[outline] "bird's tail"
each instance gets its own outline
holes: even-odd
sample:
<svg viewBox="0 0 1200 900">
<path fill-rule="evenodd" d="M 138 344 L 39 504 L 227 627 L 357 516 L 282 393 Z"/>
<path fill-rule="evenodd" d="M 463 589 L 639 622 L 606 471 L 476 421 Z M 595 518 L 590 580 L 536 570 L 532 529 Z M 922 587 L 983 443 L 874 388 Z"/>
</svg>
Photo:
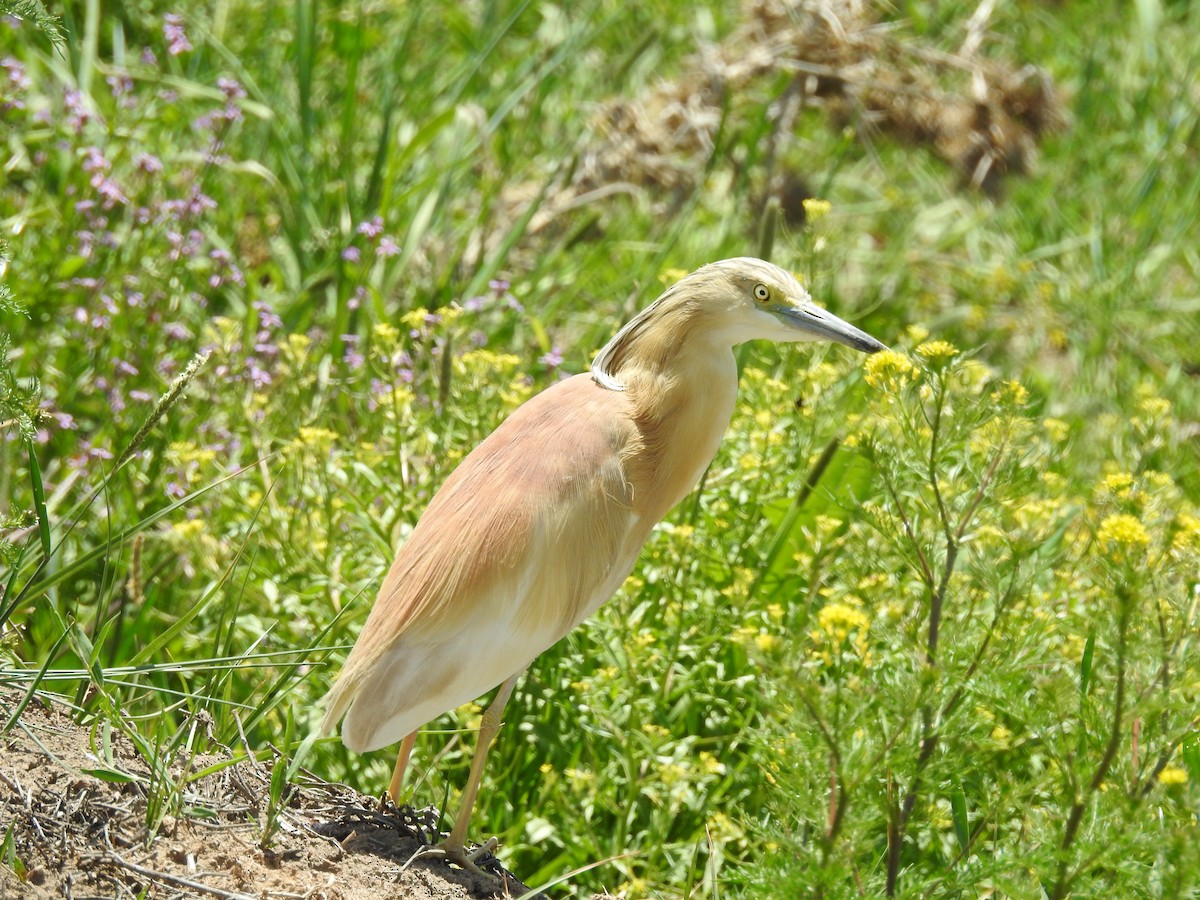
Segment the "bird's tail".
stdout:
<svg viewBox="0 0 1200 900">
<path fill-rule="evenodd" d="M 319 730 L 321 736 L 327 736 L 334 731 L 357 695 L 360 678 L 343 672 L 324 699 L 325 711 Z"/>
</svg>

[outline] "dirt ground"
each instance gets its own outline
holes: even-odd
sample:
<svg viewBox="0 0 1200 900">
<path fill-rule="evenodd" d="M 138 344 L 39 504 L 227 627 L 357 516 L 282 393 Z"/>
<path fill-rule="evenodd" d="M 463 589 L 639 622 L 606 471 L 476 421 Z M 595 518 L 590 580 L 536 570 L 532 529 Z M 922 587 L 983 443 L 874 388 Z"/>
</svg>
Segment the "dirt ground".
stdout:
<svg viewBox="0 0 1200 900">
<path fill-rule="evenodd" d="M 247 760 L 183 780 L 183 764 L 171 767 L 171 781 L 186 785 L 174 794 L 176 815 L 153 816 L 150 804 L 170 791 L 152 788 L 149 767 L 124 735 L 101 733 L 75 723 L 62 709 L 33 701 L 0 742 L 0 898 L 180 898 L 362 900 L 389 898 L 440 900 L 528 895 L 527 889 L 488 855 L 479 864 L 496 877 L 476 876 L 435 859 L 421 859 L 419 850 L 435 841 L 437 810 L 379 809 L 377 801 L 346 786 L 308 779 L 291 793 L 278 819 L 278 830 L 264 850 L 262 837 L 268 820 L 271 766 Z M 0 723 L 7 720 L 22 694 L 0 687 Z M 192 761 L 189 771 L 197 774 L 225 760 L 206 756 Z M 148 823 L 159 817 L 157 833 L 150 840 Z"/>
</svg>

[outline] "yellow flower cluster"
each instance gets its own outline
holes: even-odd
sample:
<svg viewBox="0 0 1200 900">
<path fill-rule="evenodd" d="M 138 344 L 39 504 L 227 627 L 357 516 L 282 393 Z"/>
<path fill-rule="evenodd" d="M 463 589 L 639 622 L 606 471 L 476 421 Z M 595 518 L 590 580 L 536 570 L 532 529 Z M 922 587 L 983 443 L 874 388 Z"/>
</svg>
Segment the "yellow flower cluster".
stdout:
<svg viewBox="0 0 1200 900">
<path fill-rule="evenodd" d="M 869 628 L 869 621 L 865 613 L 855 607 L 842 603 L 831 603 L 821 609 L 818 615 L 818 623 L 822 631 L 833 637 L 839 642 L 843 642 L 852 630 L 858 630 L 863 631 Z"/>
<path fill-rule="evenodd" d="M 389 323 L 385 322 L 377 322 L 372 329 L 372 334 L 375 340 L 380 343 L 386 345 L 392 345 L 396 344 L 399 338 L 399 330 Z"/>
<path fill-rule="evenodd" d="M 200 465 L 206 465 L 214 462 L 216 458 L 216 453 L 213 449 L 199 447 L 191 442 L 171 442 L 168 447 L 167 458 L 173 462 L 181 466 L 193 463 Z"/>
<path fill-rule="evenodd" d="M 1188 783 L 1188 774 L 1186 770 L 1178 767 L 1169 766 L 1165 768 L 1159 773 L 1158 778 L 1159 783 L 1168 786 L 1178 786 Z"/>
<path fill-rule="evenodd" d="M 1015 380 L 1006 380 L 991 394 L 992 401 L 1000 404 L 1012 406 L 1023 406 L 1028 400 L 1028 390 L 1019 382 Z"/>
<path fill-rule="evenodd" d="M 920 344 L 916 349 L 916 353 L 930 361 L 941 361 L 948 360 L 959 354 L 959 349 L 945 340 L 935 340 Z"/>
<path fill-rule="evenodd" d="M 1135 516 L 1127 514 L 1115 514 L 1107 517 L 1102 521 L 1097 533 L 1097 540 L 1110 558 L 1119 561 L 1128 560 L 1139 551 L 1144 551 L 1150 542 L 1150 535 L 1144 524 Z"/>
<path fill-rule="evenodd" d="M 338 438 L 338 434 L 330 429 L 318 427 L 300 427 L 296 443 L 319 450 L 329 450 Z"/>
<path fill-rule="evenodd" d="M 871 660 L 868 645 L 870 619 L 859 607 L 861 601 L 854 597 L 848 597 L 845 602 L 830 602 L 817 613 L 817 628 L 809 632 L 809 636 L 816 646 L 814 654 L 825 666 L 832 666 L 837 658 L 848 652 L 859 657 L 863 665 L 870 666 Z"/>
<path fill-rule="evenodd" d="M 812 223 L 827 215 L 832 209 L 832 203 L 826 200 L 811 197 L 805 198 L 802 202 L 803 208 L 808 222 Z"/>
<path fill-rule="evenodd" d="M 1042 424 L 1048 438 L 1055 443 L 1061 443 L 1066 441 L 1070 433 L 1070 426 L 1063 420 L 1051 417 L 1043 420 Z"/>
<path fill-rule="evenodd" d="M 1121 499 L 1128 499 L 1133 488 L 1134 480 L 1132 473 L 1122 472 L 1106 475 L 1099 487 L 1099 490 Z"/>
<path fill-rule="evenodd" d="M 1187 552 L 1200 552 L 1200 518 L 1186 513 L 1181 513 L 1176 517 L 1175 524 L 1176 530 L 1171 543 L 1172 550 L 1180 553 Z"/>
<path fill-rule="evenodd" d="M 456 366 L 463 372 L 470 374 L 484 374 L 497 372 L 510 373 L 514 371 L 521 362 L 521 358 L 513 354 L 497 353 L 487 349 L 475 349 L 465 353 L 456 360 Z"/>
<path fill-rule="evenodd" d="M 429 312 L 425 307 L 415 307 L 401 315 L 401 323 L 409 329 L 420 329 L 426 322 L 426 318 Z"/>
<path fill-rule="evenodd" d="M 864 380 L 874 389 L 894 393 L 919 379 L 919 371 L 904 354 L 891 350 L 884 350 L 866 357 Z"/>
</svg>

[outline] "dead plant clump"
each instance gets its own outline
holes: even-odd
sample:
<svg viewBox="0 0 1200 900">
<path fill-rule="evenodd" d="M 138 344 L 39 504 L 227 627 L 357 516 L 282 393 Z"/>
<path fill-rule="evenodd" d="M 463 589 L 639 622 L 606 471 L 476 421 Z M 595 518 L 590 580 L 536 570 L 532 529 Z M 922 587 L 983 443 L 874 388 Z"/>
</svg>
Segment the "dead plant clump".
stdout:
<svg viewBox="0 0 1200 900">
<path fill-rule="evenodd" d="M 271 764 L 209 756 L 180 761 L 170 766 L 169 779 L 180 788 L 172 794 L 163 784 L 151 786 L 151 770 L 126 736 L 100 725 L 80 726 L 59 708 L 34 701 L 0 741 L 0 898 L 226 898 L 315 898 L 319 900 L 376 900 L 388 896 L 422 900 L 520 896 L 528 890 L 489 856 L 480 865 L 498 878 L 481 878 L 418 854 L 438 836 L 437 810 L 379 809 L 377 801 L 342 785 L 323 782 L 309 774 L 300 785 L 291 786 L 268 841 Z M 22 696 L 17 691 L 0 687 L 0 705 L 6 720 Z M 167 790 L 169 813 L 154 814 L 149 811 Z"/>
<path fill-rule="evenodd" d="M 720 44 L 701 48 L 684 64 L 682 74 L 637 99 L 615 98 L 603 104 L 594 118 L 592 139 L 583 148 L 568 181 L 547 191 L 528 227 L 534 235 L 570 211 L 620 193 L 651 192 L 669 208 L 699 188 L 721 128 L 737 127 L 739 113 L 769 101 L 773 125 L 763 163 L 761 201 L 775 196 L 792 225 L 804 222 L 805 173 L 788 171 L 778 159 L 801 111 L 811 107 L 825 112 L 835 127 L 853 127 L 862 141 L 884 136 L 930 150 L 959 171 L 963 184 L 997 195 L 1006 176 L 1030 172 L 1041 137 L 1066 126 L 1065 110 L 1048 75 L 1038 67 L 987 57 L 982 53 L 994 0 L 984 0 L 965 26 L 962 43 L 954 53 L 929 46 L 900 27 L 877 20 L 879 5 L 859 0 L 744 0 L 740 25 Z M 543 194 L 538 184 L 515 184 L 506 194 L 502 222 L 512 223 Z"/>
</svg>

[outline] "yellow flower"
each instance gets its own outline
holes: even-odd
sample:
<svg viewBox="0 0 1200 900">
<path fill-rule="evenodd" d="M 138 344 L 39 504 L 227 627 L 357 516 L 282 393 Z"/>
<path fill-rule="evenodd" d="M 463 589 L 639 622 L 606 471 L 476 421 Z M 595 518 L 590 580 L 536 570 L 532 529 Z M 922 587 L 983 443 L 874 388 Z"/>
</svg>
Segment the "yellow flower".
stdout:
<svg viewBox="0 0 1200 900">
<path fill-rule="evenodd" d="M 828 214 L 832 208 L 832 204 L 826 200 L 811 197 L 803 199 L 802 203 L 805 213 L 807 221 L 811 223 L 816 221 Z"/>
<path fill-rule="evenodd" d="M 1029 394 L 1027 389 L 1016 380 L 1009 380 L 1002 383 L 991 395 L 992 402 L 1017 406 L 1022 406 L 1027 402 Z"/>
<path fill-rule="evenodd" d="M 725 765 L 718 760 L 714 755 L 706 751 L 699 752 L 699 761 L 706 774 L 723 775 L 726 771 Z"/>
<path fill-rule="evenodd" d="M 1168 786 L 1176 786 L 1185 784 L 1188 780 L 1188 775 L 1187 771 L 1178 767 L 1170 766 L 1163 769 L 1157 776 L 1159 783 Z"/>
<path fill-rule="evenodd" d="M 401 317 L 401 323 L 410 329 L 417 329 L 423 327 L 426 322 L 426 318 L 429 312 L 425 307 L 416 307 L 404 313 Z"/>
<path fill-rule="evenodd" d="M 893 393 L 918 380 L 919 372 L 910 360 L 904 354 L 891 350 L 883 350 L 867 357 L 864 368 L 865 370 L 864 379 L 872 388 Z"/>
<path fill-rule="evenodd" d="M 920 324 L 912 324 L 907 327 L 906 331 L 909 338 L 916 343 L 924 342 L 929 335 L 928 328 Z"/>
<path fill-rule="evenodd" d="M 1100 489 L 1116 497 L 1124 499 L 1129 498 L 1133 485 L 1134 479 L 1131 473 L 1120 472 L 1107 475 L 1101 483 Z"/>
<path fill-rule="evenodd" d="M 673 283 L 685 277 L 689 272 L 684 269 L 671 267 L 665 270 L 659 277 L 660 282 L 664 284 Z"/>
<path fill-rule="evenodd" d="M 1117 514 L 1109 516 L 1102 521 L 1097 533 L 1097 540 L 1112 559 L 1124 559 L 1129 554 L 1146 548 L 1150 542 L 1150 534 L 1144 525 L 1136 516 L 1125 514 Z"/>
<path fill-rule="evenodd" d="M 1042 424 L 1049 439 L 1057 443 L 1063 443 L 1068 437 L 1070 432 L 1069 425 L 1061 419 L 1053 418 L 1045 418 Z"/>
<path fill-rule="evenodd" d="M 1138 405 L 1140 411 L 1153 419 L 1164 419 L 1170 415 L 1172 408 L 1171 402 L 1167 399 L 1155 396 L 1150 396 L 1142 399 Z"/>
<path fill-rule="evenodd" d="M 780 642 L 777 636 L 768 633 L 760 632 L 755 638 L 756 645 L 761 652 L 768 652 L 776 648 Z"/>
<path fill-rule="evenodd" d="M 1072 634 L 1065 637 L 1063 648 L 1063 653 L 1066 658 L 1077 663 L 1081 660 L 1086 646 L 1086 640 L 1082 636 Z"/>
<path fill-rule="evenodd" d="M 395 344 L 399 337 L 399 331 L 389 323 L 385 322 L 379 322 L 374 325 L 372 330 L 373 336 L 377 341 L 383 344 Z"/>
<path fill-rule="evenodd" d="M 940 361 L 947 360 L 959 354 L 959 350 L 955 346 L 944 340 L 935 340 L 920 344 L 916 349 L 916 353 L 931 361 Z"/>
<path fill-rule="evenodd" d="M 329 450 L 338 437 L 337 433 L 329 429 L 317 427 L 300 427 L 297 442 L 302 445 L 313 447 L 318 450 Z"/>
<path fill-rule="evenodd" d="M 189 539 L 194 538 L 203 533 L 205 526 L 203 520 L 199 519 L 190 519 L 172 524 L 172 531 L 177 535 L 183 538 Z"/>
<path fill-rule="evenodd" d="M 458 359 L 456 365 L 466 372 L 488 373 L 494 371 L 512 372 L 518 367 L 521 361 L 520 357 L 512 354 L 498 353 L 485 349 L 477 349 L 466 352 Z"/>
<path fill-rule="evenodd" d="M 1011 746 L 1012 731 L 1002 725 L 996 724 L 991 733 L 991 739 L 1003 748 L 1007 748 Z"/>
<path fill-rule="evenodd" d="M 1178 552 L 1193 551 L 1200 551 L 1200 518 L 1185 513 L 1181 513 L 1176 517 L 1175 524 L 1176 531 L 1172 539 L 1171 545 L 1172 549 Z"/>
</svg>

